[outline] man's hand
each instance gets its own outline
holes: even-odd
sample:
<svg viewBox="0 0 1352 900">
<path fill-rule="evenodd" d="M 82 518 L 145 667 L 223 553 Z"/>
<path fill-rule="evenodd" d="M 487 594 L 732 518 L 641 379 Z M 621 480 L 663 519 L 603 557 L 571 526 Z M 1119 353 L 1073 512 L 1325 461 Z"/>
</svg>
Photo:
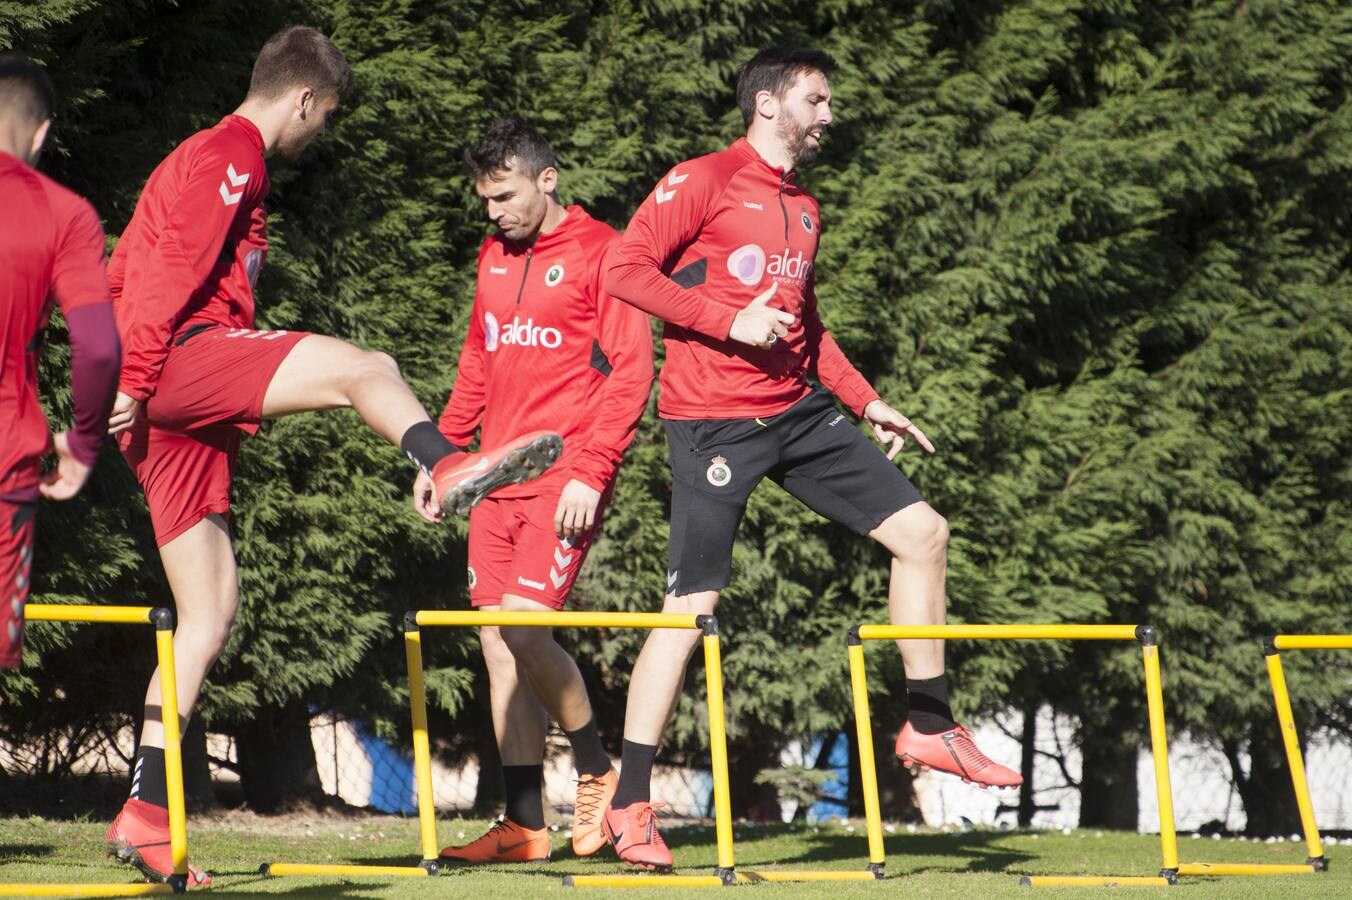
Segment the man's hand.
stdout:
<svg viewBox="0 0 1352 900">
<path fill-rule="evenodd" d="M 563 487 L 554 516 L 555 533 L 564 539 L 582 535 L 591 529 L 595 523 L 597 508 L 601 498 L 601 493 L 577 479 L 572 479 Z"/>
<path fill-rule="evenodd" d="M 934 453 L 935 449 L 924 433 L 909 420 L 881 400 L 874 400 L 865 407 L 862 417 L 872 425 L 875 438 L 882 444 L 890 446 L 887 451 L 887 457 L 890 461 L 901 451 L 907 434 L 911 435 L 928 453 Z"/>
<path fill-rule="evenodd" d="M 440 507 L 432 477 L 420 468 L 413 487 L 413 505 L 418 514 L 431 523 L 440 523 L 444 518 L 444 514 Z"/>
<path fill-rule="evenodd" d="M 54 448 L 58 458 L 57 467 L 43 476 L 39 488 L 40 494 L 47 499 L 58 500 L 66 500 L 75 496 L 85 483 L 92 468 L 74 457 L 69 448 L 67 431 L 63 431 L 54 435 Z"/>
<path fill-rule="evenodd" d="M 789 327 L 794 323 L 795 318 L 791 313 L 768 306 L 768 302 L 777 290 L 777 281 L 737 313 L 729 333 L 729 339 L 735 341 L 764 349 L 768 349 L 776 340 L 787 335 Z"/>
<path fill-rule="evenodd" d="M 142 403 L 128 395 L 119 391 L 116 395 L 109 419 L 108 434 L 115 435 L 134 427 L 140 415 Z"/>
</svg>

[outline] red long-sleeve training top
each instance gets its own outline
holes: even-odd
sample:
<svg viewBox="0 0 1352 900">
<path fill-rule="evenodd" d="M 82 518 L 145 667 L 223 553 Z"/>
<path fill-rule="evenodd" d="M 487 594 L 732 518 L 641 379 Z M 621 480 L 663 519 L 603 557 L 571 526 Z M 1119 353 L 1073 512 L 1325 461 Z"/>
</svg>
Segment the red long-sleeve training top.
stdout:
<svg viewBox="0 0 1352 900">
<path fill-rule="evenodd" d="M 618 232 L 573 205 L 559 225 L 527 247 L 492 234 L 479 252 L 476 290 L 469 327 L 458 361 L 457 378 L 438 427 L 455 445 L 466 446 L 481 427 L 481 447 L 492 448 L 530 431 L 551 430 L 564 437 L 564 454 L 550 471 L 537 480 L 497 491 L 494 496 L 532 496 L 556 488 L 575 478 L 602 492 L 611 482 L 645 408 L 653 379 L 652 338 L 647 315 L 605 293 L 603 283 L 608 257 L 618 239 Z"/>
<path fill-rule="evenodd" d="M 152 172 L 110 260 L 108 275 L 125 355 L 118 390 L 140 400 L 153 395 L 173 337 L 184 328 L 202 322 L 238 328 L 253 328 L 255 310 L 252 290 L 267 253 L 266 222 L 263 204 L 270 187 L 259 129 L 247 119 L 233 114 L 182 142 Z"/>
<path fill-rule="evenodd" d="M 606 282 L 607 291 L 667 322 L 663 333 L 667 358 L 661 372 L 660 415 L 670 419 L 743 418 L 777 415 L 809 393 L 808 375 L 814 376 L 858 415 L 878 394 L 852 365 L 820 322 L 814 288 L 814 263 L 820 231 L 819 204 L 793 181 L 793 174 L 769 165 L 743 137 L 723 151 L 678 164 L 659 183 L 633 216 L 615 253 Z M 766 350 L 727 340 L 736 313 L 773 284 L 778 288 L 768 304 L 797 316 L 787 335 Z"/>
<path fill-rule="evenodd" d="M 104 235 L 97 216 L 90 203 L 6 153 L 0 153 L 0 197 L 4 198 L 0 220 L 0 420 L 6 433 L 0 444 L 0 500 L 25 501 L 37 499 L 41 459 L 51 446 L 47 422 L 38 400 L 37 360 L 53 299 L 65 315 L 71 343 L 71 375 L 76 424 L 67 437 L 71 452 L 82 464 L 93 465 L 105 435 L 119 366 L 119 349 L 104 268 Z"/>
</svg>

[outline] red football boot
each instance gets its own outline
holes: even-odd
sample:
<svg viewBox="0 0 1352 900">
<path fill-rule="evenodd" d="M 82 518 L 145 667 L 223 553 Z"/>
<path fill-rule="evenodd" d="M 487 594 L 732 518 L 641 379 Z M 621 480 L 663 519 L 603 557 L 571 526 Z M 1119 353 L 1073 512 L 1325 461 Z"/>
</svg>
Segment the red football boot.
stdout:
<svg viewBox="0 0 1352 900">
<path fill-rule="evenodd" d="M 500 488 L 537 478 L 551 467 L 563 452 L 563 439 L 553 432 L 532 432 L 496 448 L 476 453 L 451 454 L 434 467 L 431 474 L 442 510 L 448 514 L 464 515 L 487 495 Z"/>
<path fill-rule="evenodd" d="M 673 864 L 673 858 L 657 827 L 654 806 L 647 802 L 637 802 L 620 809 L 608 807 L 602 819 L 602 830 L 622 861 L 637 867 L 662 872 L 669 872 Z"/>
<path fill-rule="evenodd" d="M 973 742 L 970 732 L 960 725 L 941 733 L 929 735 L 918 733 L 908 721 L 897 736 L 895 752 L 907 768 L 917 767 L 922 771 L 933 770 L 958 776 L 965 782 L 972 783 L 984 788 L 1011 788 L 1019 786 L 1023 780 L 1020 774 L 989 759 Z"/>
<path fill-rule="evenodd" d="M 166 882 L 173 873 L 167 809 L 135 799 L 128 799 L 121 811 L 111 824 L 106 835 L 108 853 L 120 862 L 132 864 L 142 872 L 149 881 Z M 205 887 L 211 884 L 211 877 L 202 870 L 188 866 L 187 887 Z"/>
<path fill-rule="evenodd" d="M 548 829 L 527 829 L 508 819 L 504 818 L 495 822 L 486 833 L 468 844 L 448 847 L 440 851 L 440 859 L 444 862 L 456 864 L 516 863 L 549 862 L 551 849 Z"/>
</svg>

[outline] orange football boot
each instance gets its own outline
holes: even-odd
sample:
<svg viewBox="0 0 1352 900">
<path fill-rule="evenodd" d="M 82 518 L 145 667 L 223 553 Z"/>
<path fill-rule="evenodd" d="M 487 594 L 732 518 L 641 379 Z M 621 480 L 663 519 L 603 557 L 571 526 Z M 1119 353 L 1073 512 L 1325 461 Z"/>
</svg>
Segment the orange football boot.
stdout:
<svg viewBox="0 0 1352 900">
<path fill-rule="evenodd" d="M 466 845 L 448 847 L 440 851 L 440 860 L 454 864 L 515 863 L 547 862 L 550 858 L 550 843 L 548 829 L 527 829 L 505 818 L 496 821 L 485 834 Z"/>
<path fill-rule="evenodd" d="M 609 806 L 618 786 L 618 774 L 613 767 L 601 776 L 583 775 L 578 779 L 572 824 L 572 849 L 576 856 L 590 856 L 607 843 L 601 824 L 604 812 Z"/>
</svg>

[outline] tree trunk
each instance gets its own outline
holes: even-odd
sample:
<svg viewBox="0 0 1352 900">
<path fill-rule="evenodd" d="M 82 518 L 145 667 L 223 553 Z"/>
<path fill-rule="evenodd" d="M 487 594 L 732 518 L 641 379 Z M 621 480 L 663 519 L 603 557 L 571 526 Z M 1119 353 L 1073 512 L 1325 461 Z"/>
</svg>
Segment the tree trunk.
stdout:
<svg viewBox="0 0 1352 900">
<path fill-rule="evenodd" d="M 1021 745 L 1021 766 L 1020 770 L 1023 781 L 1019 790 L 1017 821 L 1019 827 L 1026 828 L 1030 826 L 1036 810 L 1034 795 L 1034 777 L 1036 734 L 1036 724 L 1038 709 L 1038 701 L 1030 700 L 1025 704 Z"/>
<path fill-rule="evenodd" d="M 1101 729 L 1081 731 L 1080 740 L 1082 760 L 1080 827 L 1106 828 L 1135 831 L 1138 825 L 1138 796 L 1137 767 L 1139 748 L 1139 738 L 1134 730 L 1124 731 L 1110 723 Z"/>
<path fill-rule="evenodd" d="M 1245 834 L 1249 836 L 1284 836 L 1301 833 L 1302 829 L 1289 770 L 1279 730 L 1274 721 L 1265 716 L 1251 723 L 1249 745 L 1250 763 L 1247 775 L 1240 764 L 1238 743 L 1230 741 L 1223 742 L 1223 749 L 1230 764 L 1233 777 L 1246 813 Z"/>
<path fill-rule="evenodd" d="M 208 758 L 205 730 L 199 718 L 193 718 L 182 738 L 181 748 L 185 805 L 191 812 L 214 808 L 217 804 L 212 783 Z"/>
<path fill-rule="evenodd" d="M 775 785 L 757 783 L 754 777 L 732 778 L 731 773 L 748 773 L 752 776 L 766 768 L 780 768 L 780 742 L 783 738 L 782 732 L 774 732 L 760 727 L 750 734 L 739 735 L 736 742 L 728 742 L 731 816 L 758 822 L 781 822 L 781 809 Z"/>
<path fill-rule="evenodd" d="M 308 706 L 302 701 L 294 701 L 281 708 L 263 706 L 258 708 L 253 719 L 236 732 L 236 737 L 242 789 L 248 806 L 256 812 L 271 813 L 297 801 L 324 802 L 311 739 Z"/>
</svg>

